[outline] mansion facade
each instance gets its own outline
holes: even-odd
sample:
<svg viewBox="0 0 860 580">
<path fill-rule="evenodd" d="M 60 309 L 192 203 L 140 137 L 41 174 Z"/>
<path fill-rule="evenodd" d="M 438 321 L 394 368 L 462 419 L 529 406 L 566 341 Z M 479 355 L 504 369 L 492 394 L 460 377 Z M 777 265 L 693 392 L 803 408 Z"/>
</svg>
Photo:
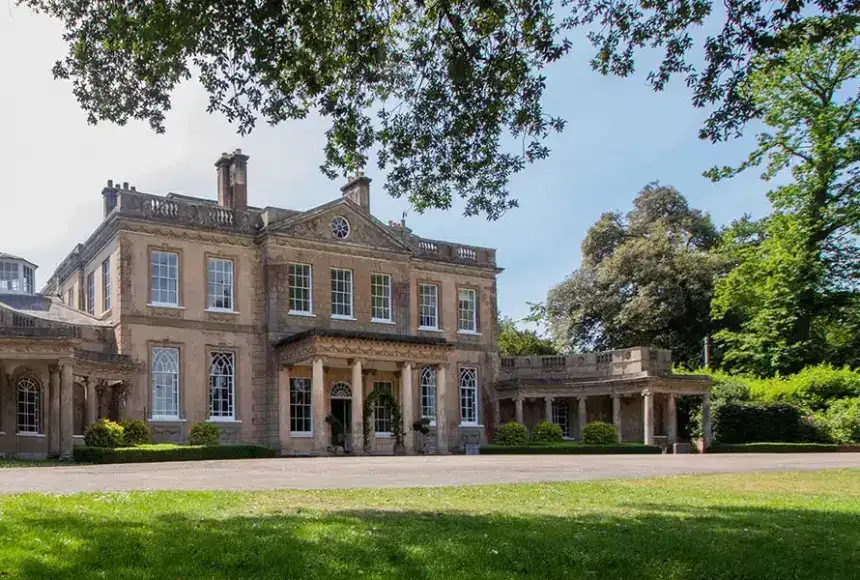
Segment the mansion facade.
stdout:
<svg viewBox="0 0 860 580">
<path fill-rule="evenodd" d="M 306 211 L 247 205 L 248 157 L 238 150 L 220 155 L 216 163 L 217 199 L 141 193 L 128 184 L 109 181 L 103 191 L 103 221 L 85 242 L 76 246 L 51 276 L 41 293 L 34 292 L 35 265 L 20 257 L 0 253 L 0 455 L 70 455 L 88 424 L 100 418 L 147 420 L 154 441 L 186 442 L 191 425 L 206 420 L 218 425 L 223 442 L 255 443 L 277 449 L 284 455 L 393 452 L 399 439 L 395 411 L 385 400 L 395 397 L 404 434 L 399 452 L 470 452 L 489 438 L 500 421 L 515 420 L 531 425 L 544 417 L 561 424 L 566 435 L 576 439 L 587 419 L 613 421 L 624 440 L 651 441 L 676 438 L 675 396 L 708 394 L 707 378 L 672 376 L 667 352 L 644 348 L 562 357 L 499 358 L 496 345 L 496 250 L 419 237 L 402 222 L 381 222 L 371 214 L 370 179 L 361 175 L 349 181 L 335 200 Z M 430 434 L 418 434 L 411 425 L 424 418 Z"/>
</svg>

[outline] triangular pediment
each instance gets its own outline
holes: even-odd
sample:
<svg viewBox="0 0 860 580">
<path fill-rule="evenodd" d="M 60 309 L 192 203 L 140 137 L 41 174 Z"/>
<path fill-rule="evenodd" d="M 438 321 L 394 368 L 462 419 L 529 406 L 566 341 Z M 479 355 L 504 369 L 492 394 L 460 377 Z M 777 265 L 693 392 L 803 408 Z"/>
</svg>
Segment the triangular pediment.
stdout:
<svg viewBox="0 0 860 580">
<path fill-rule="evenodd" d="M 324 242 L 362 246 L 398 252 L 410 252 L 411 248 L 396 236 L 381 222 L 347 199 L 338 199 L 286 219 L 270 226 L 269 233 Z M 345 238 L 338 237 L 334 231 L 333 224 L 338 217 L 347 221 L 349 233 Z"/>
</svg>

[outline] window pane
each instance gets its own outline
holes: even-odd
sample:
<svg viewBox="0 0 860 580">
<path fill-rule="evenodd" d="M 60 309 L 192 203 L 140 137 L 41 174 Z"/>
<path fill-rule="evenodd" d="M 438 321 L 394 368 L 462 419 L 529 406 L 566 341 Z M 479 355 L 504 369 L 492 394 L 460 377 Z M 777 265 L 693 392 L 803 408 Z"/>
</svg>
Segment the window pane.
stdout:
<svg viewBox="0 0 860 580">
<path fill-rule="evenodd" d="M 387 405 L 383 405 L 377 402 L 374 408 L 375 433 L 392 433 L 393 426 L 392 422 L 391 409 Z M 377 381 L 372 384 L 374 384 L 374 390 L 378 389 L 392 392 L 392 382 L 381 382 Z"/>
<path fill-rule="evenodd" d="M 331 293 L 332 315 L 337 316 L 352 317 L 352 270 L 331 269 Z"/>
<path fill-rule="evenodd" d="M 87 290 L 86 297 L 86 310 L 90 315 L 94 315 L 95 311 L 95 288 L 94 273 L 91 273 L 87 276 L 86 281 Z"/>
<path fill-rule="evenodd" d="M 438 329 L 438 286 L 429 284 L 419 284 L 419 327 Z"/>
<path fill-rule="evenodd" d="M 23 433 L 39 433 L 41 429 L 41 386 L 36 380 L 28 377 L 25 377 L 18 380 L 17 387 L 17 401 L 18 405 L 17 420 L 17 431 Z"/>
<path fill-rule="evenodd" d="M 178 255 L 174 253 L 157 251 L 153 251 L 151 259 L 151 281 L 152 303 L 163 304 L 178 305 Z"/>
<path fill-rule="evenodd" d="M 291 378 L 290 383 L 291 413 L 290 417 L 291 421 L 291 431 L 294 433 L 312 433 L 311 408 L 311 399 L 310 380 L 305 378 Z"/>
<path fill-rule="evenodd" d="M 163 418 L 178 418 L 179 414 L 179 351 L 175 348 L 158 347 L 152 349 L 151 379 L 152 383 L 152 416 Z"/>
<path fill-rule="evenodd" d="M 436 418 L 436 370 L 432 367 L 425 367 L 422 369 L 420 382 L 421 392 L 421 408 L 422 418 L 427 418 L 434 422 Z"/>
<path fill-rule="evenodd" d="M 103 311 L 107 311 L 111 309 L 111 289 L 110 266 L 110 258 L 107 258 L 102 264 L 102 274 L 103 296 Z"/>
<path fill-rule="evenodd" d="M 233 261 L 216 258 L 210 258 L 208 264 L 207 307 L 217 309 L 233 310 L 233 291 L 234 287 L 233 270 Z"/>
<path fill-rule="evenodd" d="M 371 316 L 373 319 L 391 321 L 391 278 L 389 275 L 377 274 L 373 274 L 371 278 L 371 303 L 372 309 Z"/>
<path fill-rule="evenodd" d="M 289 289 L 290 311 L 308 313 L 312 313 L 311 292 L 312 279 L 311 272 L 311 266 L 304 264 L 290 264 L 289 277 Z"/>
<path fill-rule="evenodd" d="M 234 418 L 234 396 L 235 376 L 234 352 L 213 352 L 211 356 L 209 376 L 210 388 L 210 418 Z"/>
<path fill-rule="evenodd" d="M 552 401 L 552 421 L 561 427 L 562 433 L 564 437 L 570 437 L 569 407 L 565 401 Z"/>
<path fill-rule="evenodd" d="M 477 323 L 476 316 L 476 292 L 471 289 L 462 289 L 459 291 L 458 308 L 458 329 L 462 331 L 476 332 Z"/>
</svg>

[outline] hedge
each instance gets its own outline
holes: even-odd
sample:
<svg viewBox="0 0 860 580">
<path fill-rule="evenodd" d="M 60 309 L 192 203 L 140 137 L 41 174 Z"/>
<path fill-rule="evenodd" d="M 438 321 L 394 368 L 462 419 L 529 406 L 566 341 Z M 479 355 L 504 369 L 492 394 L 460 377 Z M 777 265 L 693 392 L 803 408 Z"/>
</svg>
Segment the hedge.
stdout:
<svg viewBox="0 0 860 580">
<path fill-rule="evenodd" d="M 161 445 L 146 445 L 134 447 L 108 448 L 84 446 L 75 446 L 73 451 L 74 461 L 81 463 L 133 463 L 179 461 L 260 458 L 275 457 L 275 450 L 260 446 L 250 445 L 191 446 L 185 445 L 159 444 Z"/>
<path fill-rule="evenodd" d="M 789 442 L 793 443 L 816 442 L 814 429 L 806 423 L 799 409 L 786 403 L 729 403 L 714 406 L 712 417 L 713 440 L 725 444 L 738 444 L 758 442 Z"/>
<path fill-rule="evenodd" d="M 758 442 L 760 443 L 736 444 L 713 444 L 707 448 L 707 453 L 793 453 L 816 452 L 860 452 L 860 445 L 847 445 L 831 444 L 809 443 L 780 443 Z"/>
<path fill-rule="evenodd" d="M 576 443 L 566 443 L 562 444 L 513 446 L 493 444 L 485 444 L 480 447 L 480 453 L 485 455 L 506 454 L 661 454 L 662 450 L 660 446 L 637 444 L 597 445 L 587 445 Z"/>
</svg>

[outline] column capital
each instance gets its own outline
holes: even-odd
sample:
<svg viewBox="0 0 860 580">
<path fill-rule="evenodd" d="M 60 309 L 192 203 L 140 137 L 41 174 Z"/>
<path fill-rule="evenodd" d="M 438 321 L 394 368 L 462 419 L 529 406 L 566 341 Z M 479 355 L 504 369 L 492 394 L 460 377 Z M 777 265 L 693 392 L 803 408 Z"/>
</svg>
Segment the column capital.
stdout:
<svg viewBox="0 0 860 580">
<path fill-rule="evenodd" d="M 617 393 L 613 393 L 610 395 L 611 399 L 616 400 L 621 398 L 621 395 Z"/>
<path fill-rule="evenodd" d="M 643 389 L 643 390 L 641 393 L 642 397 L 650 397 L 654 394 L 653 393 L 650 389 Z"/>
<path fill-rule="evenodd" d="M 90 376 L 85 376 L 84 378 L 83 376 L 85 386 L 88 388 L 94 386 L 97 382 L 99 380 L 94 377 Z"/>
<path fill-rule="evenodd" d="M 579 402 L 583 402 L 589 397 L 586 395 L 577 395 L 576 398 Z"/>
<path fill-rule="evenodd" d="M 553 396 L 546 396 L 545 395 L 544 400 L 549 402 L 553 402 L 555 401 L 555 397 Z"/>
<path fill-rule="evenodd" d="M 364 358 L 347 358 L 346 361 L 348 365 L 348 366 L 353 367 L 356 363 L 362 366 L 363 367 L 367 366 L 368 361 Z"/>
<path fill-rule="evenodd" d="M 407 367 L 413 368 L 413 367 L 417 366 L 414 362 L 410 360 L 405 360 L 407 361 L 399 361 L 396 366 L 400 369 Z"/>
</svg>

